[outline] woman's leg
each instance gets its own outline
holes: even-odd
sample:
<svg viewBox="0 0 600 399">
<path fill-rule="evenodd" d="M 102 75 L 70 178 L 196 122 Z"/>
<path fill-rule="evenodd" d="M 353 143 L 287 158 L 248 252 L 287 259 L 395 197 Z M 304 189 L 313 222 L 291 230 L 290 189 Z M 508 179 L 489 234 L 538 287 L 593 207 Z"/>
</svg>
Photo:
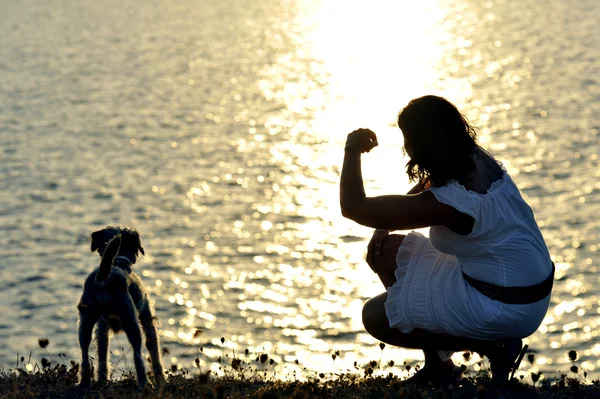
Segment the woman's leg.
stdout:
<svg viewBox="0 0 600 399">
<path fill-rule="evenodd" d="M 383 293 L 367 301 L 363 308 L 362 316 L 365 329 L 375 338 L 390 345 L 423 350 L 425 357 L 425 366 L 438 367 L 444 364 L 443 359 L 439 355 L 440 351 L 454 352 L 467 350 L 477 352 L 490 358 L 493 373 L 506 380 L 511 365 L 521 350 L 522 341 L 517 338 L 501 341 L 480 340 L 469 338 L 429 332 L 421 329 L 416 329 L 406 334 L 395 328 L 390 328 L 384 304 L 387 300 L 387 293 Z M 395 272 L 397 268 L 396 255 L 405 235 L 390 235 L 386 237 L 382 235 L 374 235 L 374 239 L 369 243 L 369 253 L 367 257 L 370 266 L 378 275 L 385 288 L 391 287 L 396 281 Z M 381 246 L 376 256 L 373 250 L 375 246 L 374 240 Z M 495 363 L 501 372 L 494 373 Z M 508 343 L 510 347 L 504 347 Z"/>
<path fill-rule="evenodd" d="M 432 349 L 428 348 L 423 345 L 427 340 L 419 339 L 415 342 L 417 332 L 414 337 L 407 337 L 398 330 L 389 328 L 389 323 L 383 305 L 387 297 L 387 292 L 370 300 L 363 309 L 363 323 L 370 334 L 381 341 L 392 345 L 406 347 L 416 349 L 422 349 L 424 353 L 426 364 L 439 364 L 442 360 L 438 354 L 438 349 Z M 369 245 L 369 252 L 367 256 L 367 260 L 372 268 L 377 274 L 385 288 L 391 287 L 396 281 L 395 272 L 397 268 L 396 255 L 405 235 L 392 234 L 387 236 L 378 235 L 376 231 Z M 372 308 L 375 301 L 384 313 L 372 313 Z M 380 245 L 380 251 L 375 252 L 375 245 Z"/>
<path fill-rule="evenodd" d="M 387 299 L 387 293 L 383 293 L 367 301 L 363 308 L 362 316 L 364 325 L 367 332 L 375 338 L 391 345 L 414 349 L 422 349 L 426 354 L 427 359 L 428 352 L 447 351 L 461 351 L 466 350 L 479 351 L 489 347 L 490 341 L 484 341 L 444 334 L 434 333 L 420 329 L 416 329 L 409 333 L 402 333 L 399 329 L 389 327 L 389 321 L 386 314 L 384 305 Z"/>
<path fill-rule="evenodd" d="M 438 369 L 453 366 L 451 361 L 444 363 L 438 355 L 438 351 L 448 351 L 453 352 L 469 350 L 478 353 L 482 356 L 487 356 L 490 362 L 493 382 L 501 384 L 508 380 L 510 372 L 517 369 L 526 348 L 522 348 L 522 340 L 518 338 L 508 338 L 504 340 L 482 340 L 464 337 L 459 337 L 446 334 L 434 333 L 417 328 L 409 333 L 402 333 L 399 329 L 390 328 L 384 305 L 387 299 L 387 293 L 383 293 L 367 301 L 363 308 L 363 323 L 367 332 L 380 341 L 396 346 L 423 350 L 425 357 L 425 366 Z"/>
<path fill-rule="evenodd" d="M 408 334 L 402 334 L 399 329 L 389 327 L 389 321 L 385 312 L 384 304 L 387 299 L 387 292 L 368 301 L 363 308 L 363 323 L 368 332 L 376 338 L 391 345 L 423 350 L 425 359 L 426 365 L 437 365 L 448 360 L 448 356 L 440 358 L 439 351 L 458 351 L 467 349 L 471 342 L 466 342 L 461 338 L 448 335 L 435 334 L 427 331 L 418 329 Z M 398 250 L 406 235 L 391 234 L 384 238 L 375 234 L 369 246 L 370 256 L 366 258 L 372 262 L 371 266 L 378 275 L 385 288 L 391 287 L 396 281 L 395 272 L 397 268 L 396 257 Z M 375 244 L 381 245 L 379 253 L 374 253 Z"/>
</svg>

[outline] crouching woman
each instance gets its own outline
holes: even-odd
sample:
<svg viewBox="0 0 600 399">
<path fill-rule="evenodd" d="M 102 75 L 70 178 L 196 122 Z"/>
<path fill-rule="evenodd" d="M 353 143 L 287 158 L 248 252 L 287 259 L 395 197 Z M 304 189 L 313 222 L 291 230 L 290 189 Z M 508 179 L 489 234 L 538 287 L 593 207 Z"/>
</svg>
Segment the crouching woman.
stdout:
<svg viewBox="0 0 600 399">
<path fill-rule="evenodd" d="M 425 96 L 411 101 L 399 114 L 397 122 L 404 137 L 404 150 L 410 159 L 405 169 L 410 179 L 419 183 L 406 195 L 366 196 L 361 173 L 361 155 L 377 147 L 376 134 L 368 129 L 358 129 L 347 136 L 340 188 L 340 203 L 343 216 L 363 225 L 376 229 L 367 249 L 367 263 L 379 277 L 387 291 L 367 301 L 363 309 L 363 324 L 372 337 L 392 345 L 423 350 L 426 364 L 409 382 L 422 383 L 447 381 L 454 368 L 450 355 L 455 351 L 470 350 L 489 357 L 493 382 L 502 384 L 516 368 L 524 351 L 522 339 L 534 333 L 542 322 L 549 305 L 554 273 L 554 266 L 532 211 L 507 172 L 492 156 L 476 143 L 475 131 L 454 105 L 441 97 Z M 394 230 L 409 230 L 430 227 L 428 238 L 416 232 L 405 235 L 388 233 Z"/>
</svg>

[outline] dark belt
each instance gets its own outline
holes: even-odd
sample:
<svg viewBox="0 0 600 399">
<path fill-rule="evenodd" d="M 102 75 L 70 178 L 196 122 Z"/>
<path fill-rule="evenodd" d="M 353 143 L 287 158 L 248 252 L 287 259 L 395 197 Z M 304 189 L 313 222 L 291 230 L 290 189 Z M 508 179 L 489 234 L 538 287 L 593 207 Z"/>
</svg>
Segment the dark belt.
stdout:
<svg viewBox="0 0 600 399">
<path fill-rule="evenodd" d="M 548 278 L 540 283 L 534 285 L 521 287 L 513 286 L 505 287 L 485 282 L 472 278 L 463 272 L 463 276 L 467 282 L 481 293 L 491 299 L 507 304 L 528 304 L 537 302 L 547 297 L 551 292 L 553 285 L 555 269 L 554 263 L 552 263 L 552 271 Z"/>
</svg>

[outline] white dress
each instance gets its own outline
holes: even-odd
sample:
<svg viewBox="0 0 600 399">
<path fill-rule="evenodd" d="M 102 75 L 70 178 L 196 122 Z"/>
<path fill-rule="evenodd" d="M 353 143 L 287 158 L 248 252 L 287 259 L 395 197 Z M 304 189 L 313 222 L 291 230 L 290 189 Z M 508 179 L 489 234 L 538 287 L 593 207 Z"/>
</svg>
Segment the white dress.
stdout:
<svg viewBox="0 0 600 399">
<path fill-rule="evenodd" d="M 406 333 L 418 328 L 433 332 L 480 339 L 494 339 L 510 337 L 526 337 L 535 332 L 541 323 L 549 307 L 550 295 L 533 304 L 505 304 L 486 297 L 465 281 L 462 272 L 476 279 L 502 286 L 527 286 L 539 283 L 547 278 L 553 269 L 549 253 L 531 209 L 523 199 L 517 187 L 504 168 L 503 177 L 494 182 L 486 194 L 469 191 L 453 180 L 443 187 L 436 187 L 429 189 L 439 201 L 473 217 L 475 221 L 472 232 L 465 236 L 457 234 L 442 226 L 430 227 L 430 239 L 417 232 L 410 232 L 403 241 L 397 252 L 396 283 L 387 289 L 388 297 L 385 307 L 390 326 Z"/>
</svg>

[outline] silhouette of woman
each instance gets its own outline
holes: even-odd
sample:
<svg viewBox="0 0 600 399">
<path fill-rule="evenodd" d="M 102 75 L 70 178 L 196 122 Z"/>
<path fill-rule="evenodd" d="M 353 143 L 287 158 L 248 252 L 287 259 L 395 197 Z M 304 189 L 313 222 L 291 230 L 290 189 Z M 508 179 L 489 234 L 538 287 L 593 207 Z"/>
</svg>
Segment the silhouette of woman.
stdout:
<svg viewBox="0 0 600 399">
<path fill-rule="evenodd" d="M 371 151 L 378 144 L 376 134 L 368 129 L 355 130 L 347 136 L 340 188 L 340 203 L 343 216 L 363 225 L 376 229 L 368 245 L 367 262 L 386 288 L 386 292 L 367 301 L 363 309 L 363 322 L 367 332 L 377 339 L 392 345 L 424 350 L 425 366 L 407 381 L 418 383 L 452 383 L 458 375 L 450 357 L 453 351 L 470 350 L 489 357 L 494 384 L 508 381 L 510 372 L 516 370 L 525 350 L 521 339 L 534 333 L 541 323 L 548 309 L 554 274 L 554 266 L 532 211 L 507 172 L 492 156 L 476 143 L 476 132 L 453 104 L 438 96 L 425 96 L 413 100 L 399 113 L 397 123 L 404 137 L 404 150 L 410 158 L 406 170 L 410 179 L 419 182 L 405 195 L 366 197 L 361 174 L 361 154 Z M 405 235 L 388 233 L 394 230 L 408 230 L 430 226 L 429 238 L 413 231 Z"/>
</svg>

